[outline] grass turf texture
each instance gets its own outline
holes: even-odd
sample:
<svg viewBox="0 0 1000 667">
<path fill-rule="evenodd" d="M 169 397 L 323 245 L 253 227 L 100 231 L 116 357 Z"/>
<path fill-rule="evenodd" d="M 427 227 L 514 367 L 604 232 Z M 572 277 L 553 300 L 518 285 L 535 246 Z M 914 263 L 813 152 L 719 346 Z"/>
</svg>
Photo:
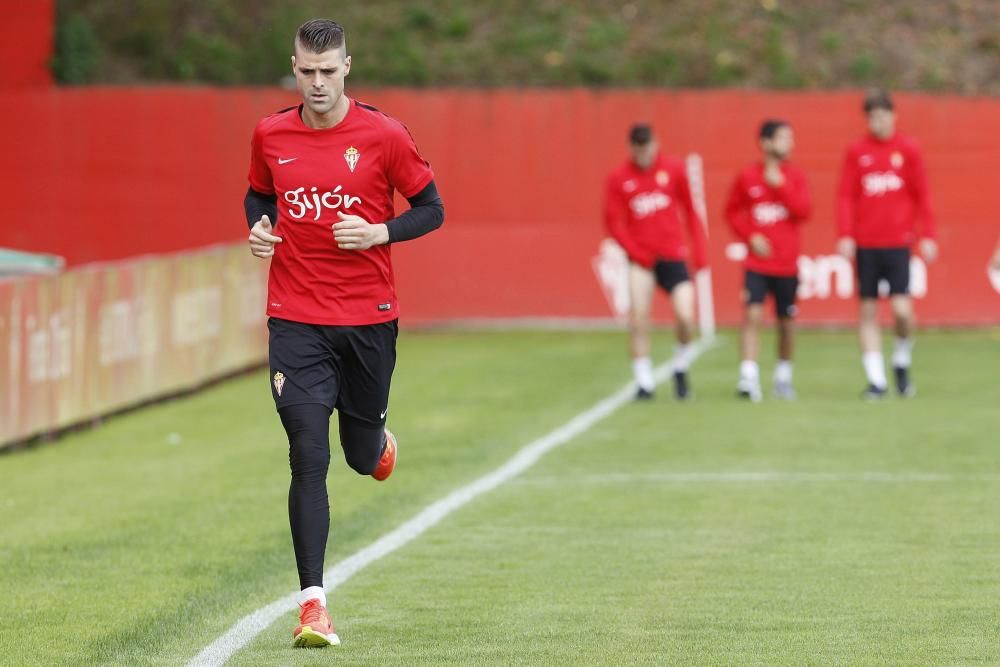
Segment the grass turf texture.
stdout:
<svg viewBox="0 0 1000 667">
<path fill-rule="evenodd" d="M 233 664 L 645 663 L 787 663 L 933 664 L 999 661 L 1000 535 L 1000 469 L 995 456 L 997 331 L 921 335 L 916 353 L 917 399 L 864 405 L 856 396 L 863 383 L 852 335 L 804 334 L 797 366 L 798 402 L 749 405 L 733 399 L 736 348 L 731 334 L 696 363 L 694 403 L 675 405 L 664 388 L 652 403 L 630 404 L 583 436 L 551 453 L 526 474 L 457 512 L 406 547 L 356 576 L 331 597 L 331 611 L 344 645 L 320 652 L 291 649 L 292 614 L 276 623 L 234 658 Z M 183 664 L 243 615 L 294 589 L 296 583 L 285 508 L 288 474 L 283 437 L 261 372 L 189 398 L 113 419 L 103 428 L 0 459 L 0 664 Z M 440 496 L 498 466 L 523 444 L 545 433 L 621 386 L 629 378 L 622 333 L 404 333 L 389 420 L 401 443 L 399 468 L 385 485 L 352 474 L 335 450 L 330 478 L 332 527 L 328 566 L 385 533 Z M 939 477 L 856 477 L 862 473 L 931 473 Z M 61 640 L 41 639 L 39 627 L 56 627 Z M 659 335 L 659 359 L 667 355 L 666 334 Z M 778 473 L 756 479 L 726 473 Z"/>
</svg>

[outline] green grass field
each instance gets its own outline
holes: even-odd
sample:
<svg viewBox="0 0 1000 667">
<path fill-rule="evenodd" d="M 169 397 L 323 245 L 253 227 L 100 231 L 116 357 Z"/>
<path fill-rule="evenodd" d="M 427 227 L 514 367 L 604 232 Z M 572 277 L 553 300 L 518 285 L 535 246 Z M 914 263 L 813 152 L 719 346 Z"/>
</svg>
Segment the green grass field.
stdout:
<svg viewBox="0 0 1000 667">
<path fill-rule="evenodd" d="M 333 594 L 330 606 L 344 645 L 316 652 L 290 648 L 295 616 L 289 612 L 232 659 L 236 665 L 589 664 L 1000 664 L 1000 459 L 997 448 L 1000 331 L 923 334 L 916 350 L 917 399 L 864 404 L 857 397 L 863 382 L 852 335 L 803 334 L 796 372 L 800 401 L 751 405 L 734 400 L 735 338 L 728 332 L 694 367 L 695 402 L 677 405 L 662 391 L 652 403 L 627 405 L 517 478 L 455 512 L 413 542 L 356 575 Z M 296 579 L 286 515 L 287 451 L 262 370 L 187 398 L 111 419 L 104 427 L 0 458 L 0 665 L 183 664 L 243 616 L 296 589 Z M 557 427 L 625 384 L 629 374 L 621 333 L 403 333 L 389 424 L 400 438 L 400 466 L 385 485 L 353 474 L 336 451 L 330 477 L 332 530 L 327 566 L 367 545 L 443 495 L 502 465 L 518 448 Z M 667 356 L 666 333 L 661 333 L 659 359 Z"/>
</svg>

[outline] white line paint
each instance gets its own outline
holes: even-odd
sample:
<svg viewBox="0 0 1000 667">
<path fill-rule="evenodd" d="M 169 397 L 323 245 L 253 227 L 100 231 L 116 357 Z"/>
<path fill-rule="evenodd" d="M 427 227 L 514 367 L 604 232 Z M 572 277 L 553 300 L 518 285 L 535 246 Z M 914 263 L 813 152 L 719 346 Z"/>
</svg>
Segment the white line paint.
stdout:
<svg viewBox="0 0 1000 667">
<path fill-rule="evenodd" d="M 565 477 L 537 477 L 519 480 L 519 484 L 530 485 L 534 484 L 545 485 L 611 484 L 640 482 L 663 483 L 819 483 L 844 482 L 875 483 L 937 483 L 981 481 L 986 482 L 1000 482 L 1000 474 L 977 474 L 867 471 L 851 472 L 742 471 L 693 471 L 689 472 L 618 473 Z"/>
<path fill-rule="evenodd" d="M 631 383 L 573 418 L 557 429 L 526 445 L 504 464 L 492 472 L 454 491 L 430 505 L 394 530 L 328 569 L 324 574 L 325 589 L 330 593 L 367 566 L 405 545 L 469 502 L 517 476 L 535 464 L 543 455 L 583 433 L 633 399 L 635 387 Z M 244 617 L 192 659 L 188 666 L 221 666 L 280 617 L 294 610 L 297 606 L 295 594 L 290 594 Z M 668 363 L 657 367 L 654 376 L 658 383 L 672 375 L 672 366 Z M 693 357 L 699 356 L 711 341 L 698 340 Z"/>
</svg>

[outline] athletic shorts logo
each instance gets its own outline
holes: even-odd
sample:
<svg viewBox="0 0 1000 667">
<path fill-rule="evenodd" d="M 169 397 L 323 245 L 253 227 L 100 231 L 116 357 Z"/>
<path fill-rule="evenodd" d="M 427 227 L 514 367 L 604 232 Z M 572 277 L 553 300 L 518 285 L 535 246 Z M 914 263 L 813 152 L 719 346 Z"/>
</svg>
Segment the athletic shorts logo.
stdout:
<svg viewBox="0 0 1000 667">
<path fill-rule="evenodd" d="M 389 303 L 378 304 L 378 311 L 383 312 L 389 311 L 391 308 L 391 304 Z"/>
<path fill-rule="evenodd" d="M 286 379 L 283 373 L 279 371 L 276 371 L 273 377 L 273 384 L 275 388 L 277 395 L 280 397 L 282 394 L 283 387 Z"/>
<path fill-rule="evenodd" d="M 344 157 L 352 173 L 355 171 L 355 168 L 360 158 L 360 152 L 355 147 L 351 146 L 344 152 Z"/>
</svg>

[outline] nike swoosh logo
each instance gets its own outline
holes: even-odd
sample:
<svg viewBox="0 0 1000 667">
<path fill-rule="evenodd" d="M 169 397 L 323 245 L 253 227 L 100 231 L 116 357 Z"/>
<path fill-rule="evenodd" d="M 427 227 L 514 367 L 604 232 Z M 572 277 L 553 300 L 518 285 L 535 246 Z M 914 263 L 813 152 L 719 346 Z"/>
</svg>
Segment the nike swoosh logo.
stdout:
<svg viewBox="0 0 1000 667">
<path fill-rule="evenodd" d="M 388 411 L 387 407 L 380 415 L 380 419 L 384 419 L 387 413 L 387 409 Z"/>
<path fill-rule="evenodd" d="M 281 165 L 291 162 L 297 159 L 298 158 L 291 158 L 283 159 L 279 157 L 278 160 L 278 164 Z"/>
</svg>

